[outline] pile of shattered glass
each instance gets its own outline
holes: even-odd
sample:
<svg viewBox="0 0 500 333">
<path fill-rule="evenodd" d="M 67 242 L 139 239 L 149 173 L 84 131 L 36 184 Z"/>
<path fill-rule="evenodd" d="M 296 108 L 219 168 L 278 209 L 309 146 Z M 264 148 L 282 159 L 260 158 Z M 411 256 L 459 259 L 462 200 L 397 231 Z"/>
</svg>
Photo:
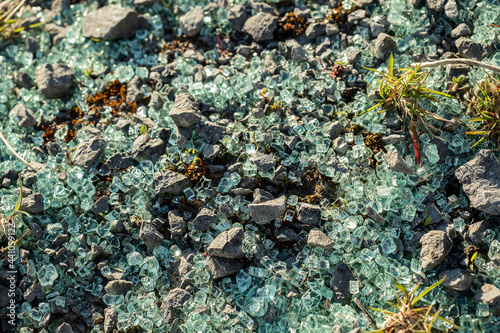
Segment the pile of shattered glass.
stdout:
<svg viewBox="0 0 500 333">
<path fill-rule="evenodd" d="M 350 284 L 350 293 L 367 307 L 386 308 L 385 302 L 395 302 L 396 291 L 392 279 L 411 287 L 416 284 L 412 277 L 414 273 L 424 275 L 429 284 L 438 281 L 437 271 L 422 271 L 418 251 L 403 253 L 396 240 L 413 240 L 412 222 L 425 210 L 424 200 L 432 192 L 445 219 L 454 208 L 469 206 L 465 195 L 446 197 L 440 193 L 446 184 L 444 177 L 474 156 L 462 127 L 453 134 L 443 131 L 448 147 L 458 156 L 439 163 L 438 149 L 428 134 L 421 135 L 422 166 L 417 168 L 413 152 L 405 142 L 385 146 L 386 151 L 397 150 L 417 173 L 408 175 L 389 170 L 383 151 L 372 155 L 361 134 L 348 131 L 342 134 L 347 150 L 335 151 L 327 130 L 337 120 L 345 128 L 356 126 L 364 132 L 385 133 L 384 114 L 372 112 L 353 117 L 373 105 L 366 94 L 359 92 L 351 103 L 340 102 L 346 83 L 336 79 L 318 63 L 316 68 L 307 62 L 299 64 L 286 57 L 286 50 L 279 44 L 276 53 L 266 49 L 247 58 L 237 55 L 213 77 L 219 55 L 215 48 L 203 54 L 209 65 L 203 67 L 208 80 L 193 82 L 195 60 L 176 55 L 177 73 L 171 85 L 175 93 L 188 92 L 213 110 L 209 121 L 219 121 L 225 105 L 238 105 L 220 143 L 230 161 L 241 163 L 241 168 L 226 175 L 216 182 L 203 175 L 180 195 L 171 197 L 171 206 L 154 200 L 153 176 L 176 161 L 191 162 L 194 154 L 185 153 L 191 149 L 202 152 L 206 143 L 194 130 L 181 149 L 172 133 L 166 155 L 155 162 L 146 160 L 115 175 L 109 185 L 111 210 L 98 222 L 91 212 L 96 192 L 96 176 L 107 176 L 94 167 L 87 172 L 72 164 L 65 152 L 87 139 L 85 130 L 78 131 L 75 139 L 65 143 L 68 127 L 57 129 L 55 137 L 63 152 L 43 159 L 31 149 L 44 143 L 43 131 L 32 131 L 18 127 L 15 116 L 9 113 L 19 98 L 31 109 L 46 119 L 77 105 L 83 112 L 89 111 L 85 99 L 116 79 L 125 84 L 135 76 L 147 78 L 151 67 L 168 62 L 165 57 L 140 46 L 150 34 L 163 36 L 162 16 L 175 22 L 174 5 L 181 14 L 193 7 L 193 1 L 156 2 L 144 15 L 150 24 L 150 31 L 140 30 L 130 40 L 95 42 L 80 36 L 82 16 L 98 7 L 96 3 L 75 3 L 62 19 L 71 25 L 64 40 L 52 49 L 47 32 L 36 32 L 40 47 L 35 57 L 24 50 L 24 43 L 2 45 L 0 112 L 2 116 L 2 129 L 11 145 L 27 160 L 46 164 L 46 168 L 38 173 L 30 188 L 44 197 L 45 213 L 30 217 L 18 215 L 15 219 L 20 237 L 35 221 L 45 229 L 41 240 L 26 234 L 20 248 L 29 248 L 31 255 L 19 268 L 24 283 L 39 282 L 47 296 L 38 303 L 23 301 L 18 305 L 19 331 L 24 332 L 41 324 L 51 312 L 51 302 L 62 308 L 70 297 L 76 300 L 79 313 L 90 328 L 101 313 L 94 310 L 89 300 L 99 298 L 118 313 L 117 328 L 121 333 L 138 326 L 145 332 L 170 330 L 171 324 L 165 325 L 160 305 L 171 289 L 167 270 L 174 265 L 180 265 L 189 243 L 166 239 L 153 250 L 147 250 L 139 237 L 139 227 L 134 220 L 152 221 L 151 210 L 165 214 L 182 202 L 200 202 L 202 207 L 217 212 L 217 220 L 203 233 L 193 228 L 193 215 L 186 210 L 183 217 L 187 222 L 189 237 L 204 248 L 221 232 L 237 227 L 244 228 L 243 250 L 247 266 L 233 276 L 212 282 L 203 251 L 193 251 L 185 273 L 192 295 L 176 313 L 184 332 L 250 332 L 258 326 L 258 332 L 331 332 L 332 327 L 371 329 L 369 320 L 353 302 L 342 304 L 334 301 L 330 283 L 333 267 L 342 261 L 351 269 L 358 281 Z M 264 190 L 278 195 L 280 190 L 272 181 L 278 175 L 294 186 L 302 186 L 298 171 L 313 164 L 316 170 L 335 190 L 331 196 L 324 196 L 317 204 L 321 213 L 320 227 L 334 242 L 331 250 L 306 245 L 299 249 L 283 249 L 266 237 L 261 228 L 250 222 L 249 201 L 232 191 L 244 180 L 253 177 L 266 184 Z M 419 28 L 429 23 L 426 9 L 415 9 L 402 0 L 391 0 L 384 6 L 367 9 L 372 18 L 386 12 L 401 52 L 395 56 L 395 67 L 409 67 L 412 49 L 422 49 L 428 54 L 436 51 L 431 40 L 411 37 Z M 70 101 L 46 100 L 37 89 L 20 90 L 17 98 L 13 93 L 12 72 L 21 70 L 31 74 L 42 63 L 61 61 L 71 67 L 79 85 Z M 451 296 L 440 286 L 421 300 L 425 303 L 439 305 L 442 316 L 472 330 L 493 332 L 492 319 L 469 298 Z M 101 134 L 108 143 L 104 155 L 130 152 L 134 140 L 142 133 L 143 125 L 137 122 L 125 133 L 111 122 Z M 461 19 L 474 24 L 474 40 L 494 39 L 486 26 L 500 14 L 500 5 L 484 2 L 481 11 L 460 11 Z M 373 67 L 372 45 L 365 43 L 369 29 L 358 25 L 351 48 L 340 49 L 340 39 L 332 44 L 332 58 L 344 63 L 348 52 L 356 49 L 362 52 L 361 65 Z M 476 262 L 478 279 L 499 285 L 500 271 L 488 262 L 499 254 L 499 240 L 489 239 L 489 252 L 479 254 Z M 73 253 L 75 269 L 65 270 L 43 250 L 64 230 L 71 236 L 64 248 Z M 166 98 L 162 109 L 140 105 L 136 114 L 152 119 L 157 127 L 147 129 L 151 137 L 158 137 L 158 128 L 175 128 L 168 114 L 174 102 Z M 213 35 L 216 29 L 230 34 L 225 7 L 206 15 L 201 35 Z M 105 277 L 117 273 L 135 285 L 125 296 L 104 294 Z M 250 109 L 264 98 L 281 102 L 282 108 L 293 107 L 293 114 L 271 112 L 259 118 L 249 115 Z M 453 116 L 468 121 L 456 101 L 426 105 L 427 109 L 445 117 Z M 11 214 L 17 202 L 16 186 L 0 189 L 2 215 Z M 266 227 L 272 228 L 293 220 L 299 200 L 297 195 L 287 195 L 286 213 Z M 276 157 L 279 164 L 264 173 L 250 158 L 254 153 L 265 151 Z M 0 170 L 22 170 L 26 167 L 2 148 Z M 98 268 L 89 249 L 94 243 L 114 258 Z M 437 68 L 430 75 L 434 90 L 446 89 L 446 72 Z M 122 221 L 131 235 L 121 240 L 111 232 L 117 220 Z M 367 205 L 386 218 L 383 227 L 364 215 Z M 268 74 L 266 64 L 270 60 L 283 69 L 276 78 Z M 328 6 L 316 6 L 310 16 L 320 19 L 327 15 Z M 331 92 L 339 102 L 326 104 L 323 91 Z M 298 76 L 307 69 L 314 70 L 314 77 L 304 81 Z M 96 73 L 103 72 L 106 65 L 113 69 L 107 75 L 87 75 L 89 67 Z M 376 74 L 366 71 L 363 78 L 369 83 L 376 83 Z M 60 323 L 55 321 L 41 332 L 53 332 Z M 380 327 L 385 318 L 374 311 L 372 315 Z M 484 70 L 470 73 L 475 80 L 484 77 Z M 376 167 L 366 167 L 367 158 L 375 158 Z M 443 329 L 448 324 L 436 320 L 434 327 Z M 306 54 L 313 55 L 313 45 L 305 45 Z M 117 60 L 122 54 L 130 58 L 125 64 Z M 82 247 L 80 235 L 85 235 L 87 251 Z M 287 127 L 289 135 L 283 135 L 278 126 Z M 443 29 L 452 29 L 447 23 L 439 21 Z M 148 97 L 152 91 L 145 86 L 143 93 Z M 122 1 L 122 5 L 133 7 L 132 1 Z M 411 22 L 399 22 L 403 17 L 411 17 Z M 460 221 L 455 221 L 458 232 L 462 227 Z M 292 143 L 288 141 L 291 137 L 300 138 Z M 303 230 L 298 237 L 308 237 Z"/>
</svg>

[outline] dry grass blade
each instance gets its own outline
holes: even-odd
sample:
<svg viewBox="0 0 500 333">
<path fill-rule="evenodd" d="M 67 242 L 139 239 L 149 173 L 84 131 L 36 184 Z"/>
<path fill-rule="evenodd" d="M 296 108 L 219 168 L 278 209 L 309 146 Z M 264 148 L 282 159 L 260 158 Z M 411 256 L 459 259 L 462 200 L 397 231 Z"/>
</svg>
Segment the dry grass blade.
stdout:
<svg viewBox="0 0 500 333">
<path fill-rule="evenodd" d="M 11 146 L 1 131 L 0 132 L 0 138 L 4 143 L 8 149 L 12 152 L 12 154 L 22 162 L 34 170 L 36 170 L 36 168 L 28 162 L 21 157 Z"/>
</svg>

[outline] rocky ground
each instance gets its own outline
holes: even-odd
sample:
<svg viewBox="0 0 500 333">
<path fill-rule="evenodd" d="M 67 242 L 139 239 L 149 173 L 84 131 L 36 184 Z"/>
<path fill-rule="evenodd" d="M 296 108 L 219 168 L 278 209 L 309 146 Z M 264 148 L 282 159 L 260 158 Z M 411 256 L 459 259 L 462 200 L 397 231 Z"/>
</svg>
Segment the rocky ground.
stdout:
<svg viewBox="0 0 500 333">
<path fill-rule="evenodd" d="M 429 122 L 440 129 L 440 136 L 420 132 L 421 164 L 417 163 L 412 139 L 397 111 L 361 113 L 375 104 L 378 75 L 365 67 L 385 71 L 392 53 L 395 68 L 409 67 L 412 62 L 465 58 L 500 65 L 500 4 L 496 1 L 413 0 L 299 1 L 166 1 L 144 0 L 106 1 L 30 0 L 17 25 L 24 28 L 1 38 L 0 129 L 12 147 L 29 165 L 22 162 L 3 144 L 0 153 L 0 213 L 12 219 L 16 232 L 1 237 L 3 251 L 0 288 L 0 313 L 2 332 L 361 332 L 383 327 L 385 318 L 379 311 L 364 313 L 359 305 L 384 309 L 399 295 L 394 280 L 411 289 L 419 283 L 426 287 L 444 278 L 444 282 L 420 300 L 466 332 L 496 332 L 500 321 L 500 166 L 497 142 L 491 139 L 471 149 L 477 138 L 463 134 L 469 129 L 466 90 L 487 76 L 484 70 L 462 65 L 447 65 L 428 74 L 433 89 L 452 94 L 456 99 L 440 98 L 421 105 L 452 123 Z M 11 263 L 15 264 L 15 298 L 9 295 Z M 439 319 L 433 325 L 438 332 L 456 329 Z M 16 325 L 9 323 L 10 299 L 15 299 Z M 8 250 L 8 235 L 17 240 L 15 253 Z M 22 214 L 14 212 L 21 190 L 22 183 Z M 452 88 L 460 75 L 469 85 Z"/>
</svg>

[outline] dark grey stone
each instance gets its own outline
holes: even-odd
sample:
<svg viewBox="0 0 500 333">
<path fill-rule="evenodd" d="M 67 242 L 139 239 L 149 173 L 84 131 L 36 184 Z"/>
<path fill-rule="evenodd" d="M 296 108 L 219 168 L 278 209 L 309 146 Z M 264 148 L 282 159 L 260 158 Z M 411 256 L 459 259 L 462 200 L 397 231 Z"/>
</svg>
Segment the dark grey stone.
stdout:
<svg viewBox="0 0 500 333">
<path fill-rule="evenodd" d="M 203 208 L 198 214 L 194 220 L 193 221 L 193 225 L 195 230 L 203 232 L 207 230 L 211 224 L 217 221 L 217 215 L 211 210 L 207 208 Z"/>
<path fill-rule="evenodd" d="M 451 20 L 455 20 L 458 16 L 458 8 L 457 4 L 455 0 L 447 0 L 447 1 L 444 7 L 445 16 L 449 18 Z"/>
<path fill-rule="evenodd" d="M 201 111 L 200 113 L 198 102 L 193 96 L 188 93 L 180 93 L 176 98 L 172 109 L 170 110 L 169 115 L 172 119 L 175 124 L 180 127 L 189 127 L 196 124 L 200 122 L 202 118 Z"/>
<path fill-rule="evenodd" d="M 471 30 L 468 25 L 464 23 L 461 23 L 451 31 L 450 36 L 453 38 L 466 37 L 471 35 L 472 34 Z"/>
<path fill-rule="evenodd" d="M 389 35 L 384 33 L 380 33 L 375 41 L 374 48 L 374 54 L 377 59 L 384 61 L 389 57 L 391 53 L 395 53 L 399 51 L 398 50 L 397 44 L 393 38 Z"/>
<path fill-rule="evenodd" d="M 200 123 L 196 126 L 198 134 L 203 138 L 204 138 L 207 143 L 211 144 L 215 144 L 219 142 L 223 138 L 226 133 L 226 127 L 218 125 L 209 121 Z"/>
<path fill-rule="evenodd" d="M 475 303 L 486 303 L 492 306 L 499 304 L 500 304 L 500 289 L 491 284 L 484 284 L 479 291 L 475 294 L 474 299 Z"/>
<path fill-rule="evenodd" d="M 28 74 L 23 72 L 18 72 L 20 73 L 16 73 L 14 79 L 16 86 L 20 88 L 31 89 L 33 86 L 31 79 Z"/>
<path fill-rule="evenodd" d="M 99 137 L 95 137 L 87 141 L 81 142 L 76 148 L 74 153 L 72 157 L 73 162 L 84 169 L 89 170 L 104 150 L 107 144 L 105 140 Z"/>
<path fill-rule="evenodd" d="M 68 234 L 63 234 L 65 235 L 60 235 L 56 236 L 52 242 L 52 246 L 56 248 L 64 244 L 70 240 L 70 235 Z"/>
<path fill-rule="evenodd" d="M 480 61 L 483 59 L 486 54 L 486 52 L 482 44 L 474 41 L 466 37 L 461 37 L 454 41 L 460 55 L 467 58 Z"/>
<path fill-rule="evenodd" d="M 286 207 L 286 196 L 281 196 L 281 197 L 263 202 L 254 204 L 254 203 L 248 205 L 249 214 L 255 223 L 260 224 L 266 224 L 283 215 L 285 211 Z"/>
<path fill-rule="evenodd" d="M 35 237 L 37 239 L 41 239 L 43 234 L 43 229 L 36 223 L 31 223 L 31 230 L 33 237 Z"/>
<path fill-rule="evenodd" d="M 217 257 L 230 258 L 238 258 L 242 257 L 242 247 L 244 232 L 242 228 L 233 228 L 219 234 L 209 245 L 207 251 L 209 255 Z"/>
<path fill-rule="evenodd" d="M 477 246 L 481 246 L 483 242 L 482 237 L 485 231 L 490 227 L 490 223 L 486 220 L 485 220 L 470 224 L 468 228 L 468 234 L 471 241 Z"/>
<path fill-rule="evenodd" d="M 92 212 L 97 215 L 102 213 L 106 213 L 108 211 L 109 207 L 109 197 L 105 195 L 104 195 L 95 202 L 92 207 Z"/>
<path fill-rule="evenodd" d="M 104 323 L 103 325 L 104 333 L 111 333 L 113 332 L 113 328 L 115 327 L 117 322 L 118 314 L 114 307 L 109 307 L 104 310 Z"/>
<path fill-rule="evenodd" d="M 298 234 L 292 229 L 286 228 L 281 228 L 274 230 L 274 235 L 276 239 L 277 242 L 296 242 L 301 239 L 300 238 Z"/>
<path fill-rule="evenodd" d="M 308 236 L 307 243 L 309 245 L 312 247 L 320 247 L 324 249 L 331 249 L 333 246 L 333 242 L 330 237 L 328 237 L 325 233 L 320 230 L 315 229 L 310 231 Z"/>
<path fill-rule="evenodd" d="M 348 304 L 350 301 L 352 296 L 350 292 L 350 281 L 357 281 L 356 277 L 353 274 L 347 265 L 343 262 L 339 262 L 334 268 L 333 270 L 331 282 L 331 288 L 333 291 L 333 300 L 344 305 Z"/>
<path fill-rule="evenodd" d="M 149 105 L 155 109 L 155 110 L 159 110 L 163 107 L 164 103 L 164 99 L 158 91 L 154 91 L 151 95 L 151 97 Z"/>
<path fill-rule="evenodd" d="M 176 238 L 182 237 L 186 234 L 187 230 L 186 222 L 184 220 L 181 214 L 177 210 L 173 210 L 168 212 L 168 223 L 169 221 L 171 235 L 173 239 Z"/>
<path fill-rule="evenodd" d="M 15 113 L 18 121 L 18 125 L 22 127 L 29 128 L 34 127 L 37 123 L 36 119 L 34 118 L 32 110 L 28 109 L 25 105 L 21 104 L 17 104 L 12 111 Z"/>
<path fill-rule="evenodd" d="M 164 238 L 162 234 L 150 223 L 149 222 L 143 221 L 141 227 L 139 236 L 148 248 L 149 249 L 153 249 L 160 245 Z"/>
<path fill-rule="evenodd" d="M 427 233 L 421 237 L 420 242 L 422 244 L 422 248 L 420 254 L 420 259 L 423 269 L 427 271 L 433 269 L 439 265 L 446 257 L 451 250 L 453 246 L 453 242 L 449 236 L 445 231 L 434 230 Z"/>
<path fill-rule="evenodd" d="M 427 217 L 431 217 L 430 224 L 436 224 L 442 221 L 442 214 L 434 203 L 431 203 L 426 206 L 427 212 Z"/>
<path fill-rule="evenodd" d="M 429 9 L 440 12 L 443 11 L 445 4 L 446 0 L 426 0 L 425 3 L 428 9 Z"/>
<path fill-rule="evenodd" d="M 258 170 L 262 172 L 267 172 L 271 170 L 275 165 L 277 161 L 277 160 L 276 156 L 271 155 L 257 152 L 252 155 L 251 154 L 250 160 L 254 163 L 256 164 Z"/>
<path fill-rule="evenodd" d="M 38 214 L 43 212 L 44 210 L 44 203 L 42 194 L 38 193 L 34 193 L 36 194 L 31 194 L 23 198 L 20 210 L 32 214 Z"/>
<path fill-rule="evenodd" d="M 305 62 L 309 59 L 308 58 L 303 48 L 296 40 L 293 39 L 287 40 L 286 45 L 290 50 L 291 59 L 299 63 Z"/>
<path fill-rule="evenodd" d="M 241 31 L 245 22 L 247 19 L 246 11 L 244 6 L 242 5 L 234 5 L 236 6 L 231 6 L 227 14 L 227 19 L 235 30 L 237 31 Z"/>
<path fill-rule="evenodd" d="M 335 151 L 340 154 L 343 155 L 346 153 L 349 147 L 347 143 L 345 141 L 343 137 L 336 137 L 338 138 L 334 139 L 333 146 Z"/>
<path fill-rule="evenodd" d="M 148 7 L 153 5 L 155 3 L 159 1 L 160 0 L 134 0 L 134 5 L 139 6 L 144 6 Z"/>
<path fill-rule="evenodd" d="M 179 19 L 179 24 L 184 34 L 188 37 L 193 37 L 197 35 L 200 31 L 203 25 L 203 21 L 204 15 L 203 10 L 201 6 L 197 6 L 189 11 Z"/>
<path fill-rule="evenodd" d="M 85 16 L 82 25 L 82 36 L 106 40 L 111 40 L 131 37 L 139 26 L 139 18 L 137 12 L 130 9 L 113 5 L 108 5 L 90 13 Z"/>
<path fill-rule="evenodd" d="M 233 275 L 239 272 L 243 268 L 244 264 L 238 260 L 234 259 L 223 258 L 210 256 L 208 255 L 206 258 L 206 265 L 210 273 L 213 280 L 217 280 L 225 277 Z"/>
<path fill-rule="evenodd" d="M 48 99 L 57 99 L 62 97 L 72 84 L 73 74 L 70 68 L 65 65 L 44 63 L 37 68 L 35 72 L 36 78 L 36 83 L 41 93 Z"/>
<path fill-rule="evenodd" d="M 328 133 L 331 139 L 335 139 L 341 134 L 343 127 L 340 121 L 336 121 L 329 124 L 328 124 L 326 132 Z"/>
<path fill-rule="evenodd" d="M 221 150 L 221 146 L 219 145 L 206 144 L 203 149 L 203 155 L 208 159 L 212 159 L 216 157 L 219 153 Z"/>
<path fill-rule="evenodd" d="M 120 169 L 124 169 L 134 165 L 134 161 L 131 157 L 126 154 L 122 153 L 115 153 L 107 159 L 104 165 L 106 165 L 109 170 Z"/>
<path fill-rule="evenodd" d="M 73 331 L 71 325 L 67 323 L 63 323 L 56 329 L 55 333 L 73 333 Z"/>
<path fill-rule="evenodd" d="M 406 174 L 413 174 L 413 170 L 411 168 L 406 162 L 399 154 L 396 150 L 392 150 L 394 151 L 388 151 L 386 154 L 387 161 L 390 168 L 394 171 L 400 172 Z"/>
<path fill-rule="evenodd" d="M 168 295 L 166 299 L 162 303 L 160 309 L 163 314 L 164 322 L 169 325 L 173 319 L 173 310 L 182 307 L 187 300 L 189 299 L 190 295 L 188 292 L 180 288 L 176 288 L 171 290 Z"/>
<path fill-rule="evenodd" d="M 270 193 L 264 190 L 258 188 L 254 190 L 253 197 L 253 202 L 251 203 L 255 204 L 275 199 L 273 195 Z"/>
<path fill-rule="evenodd" d="M 104 288 L 104 289 L 107 294 L 114 295 L 123 295 L 125 294 L 134 287 L 134 283 L 130 281 L 122 280 L 116 280 L 112 281 L 109 281 Z"/>
<path fill-rule="evenodd" d="M 181 195 L 184 189 L 188 187 L 190 183 L 189 179 L 184 175 L 178 173 L 167 169 L 162 172 L 156 172 L 154 175 L 154 179 L 155 195 L 162 195 L 166 194 Z"/>
<path fill-rule="evenodd" d="M 473 281 L 475 276 L 469 272 L 460 268 L 455 269 L 447 270 L 438 275 L 440 279 L 446 277 L 442 284 L 447 288 L 459 291 L 465 291 L 469 288 Z"/>
<path fill-rule="evenodd" d="M 165 149 L 165 145 L 164 141 L 158 138 L 154 139 L 149 136 L 150 135 L 146 133 L 141 135 L 134 141 L 131 153 L 131 157 L 137 161 L 149 159 L 151 155 L 155 154 L 159 156 L 163 154 Z"/>
<path fill-rule="evenodd" d="M 326 30 L 326 25 L 323 23 L 313 23 L 309 24 L 305 31 L 305 36 L 310 39 L 313 39 L 325 34 Z"/>
<path fill-rule="evenodd" d="M 446 71 L 447 75 L 450 80 L 454 78 L 456 78 L 462 75 L 467 75 L 470 70 L 470 69 L 467 65 L 463 65 L 460 64 L 456 65 L 447 65 L 446 67 Z"/>
<path fill-rule="evenodd" d="M 297 219 L 299 223 L 310 226 L 318 226 L 321 221 L 321 210 L 319 205 L 315 205 L 307 203 L 299 203 L 297 210 Z"/>
<path fill-rule="evenodd" d="M 456 177 L 463 186 L 463 190 L 470 200 L 473 207 L 490 215 L 500 215 L 500 162 L 496 159 L 491 150 L 482 149 L 476 154 L 475 158 L 458 168 L 455 173 Z"/>
<path fill-rule="evenodd" d="M 255 41 L 260 42 L 273 39 L 273 34 L 277 27 L 278 18 L 272 14 L 266 13 L 257 13 L 257 14 L 247 19 L 243 26 L 242 30 L 250 35 Z"/>
</svg>

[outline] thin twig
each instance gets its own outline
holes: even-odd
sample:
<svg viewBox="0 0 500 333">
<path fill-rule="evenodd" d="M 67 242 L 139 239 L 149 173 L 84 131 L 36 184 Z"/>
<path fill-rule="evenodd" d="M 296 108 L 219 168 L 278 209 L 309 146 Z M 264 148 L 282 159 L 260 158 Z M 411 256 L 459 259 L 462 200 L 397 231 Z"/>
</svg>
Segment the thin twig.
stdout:
<svg viewBox="0 0 500 333">
<path fill-rule="evenodd" d="M 36 170 L 36 168 L 28 162 L 25 160 L 17 153 L 15 151 L 10 145 L 6 139 L 1 131 L 0 132 L 0 138 L 11 152 L 13 153 L 13 155 L 25 164 L 30 167 L 34 170 Z"/>
<path fill-rule="evenodd" d="M 420 63 L 412 63 L 411 66 L 412 67 L 429 68 L 448 65 L 464 64 L 479 67 L 500 73 L 500 67 L 488 64 L 478 61 L 470 59 L 464 59 L 458 58 L 456 59 L 447 59 L 431 62 L 427 62 L 419 64 Z"/>
<path fill-rule="evenodd" d="M 375 330 L 378 330 L 378 328 L 374 319 L 373 318 L 366 309 L 357 298 L 354 298 L 353 300 L 363 313 L 367 316 Z"/>
</svg>

